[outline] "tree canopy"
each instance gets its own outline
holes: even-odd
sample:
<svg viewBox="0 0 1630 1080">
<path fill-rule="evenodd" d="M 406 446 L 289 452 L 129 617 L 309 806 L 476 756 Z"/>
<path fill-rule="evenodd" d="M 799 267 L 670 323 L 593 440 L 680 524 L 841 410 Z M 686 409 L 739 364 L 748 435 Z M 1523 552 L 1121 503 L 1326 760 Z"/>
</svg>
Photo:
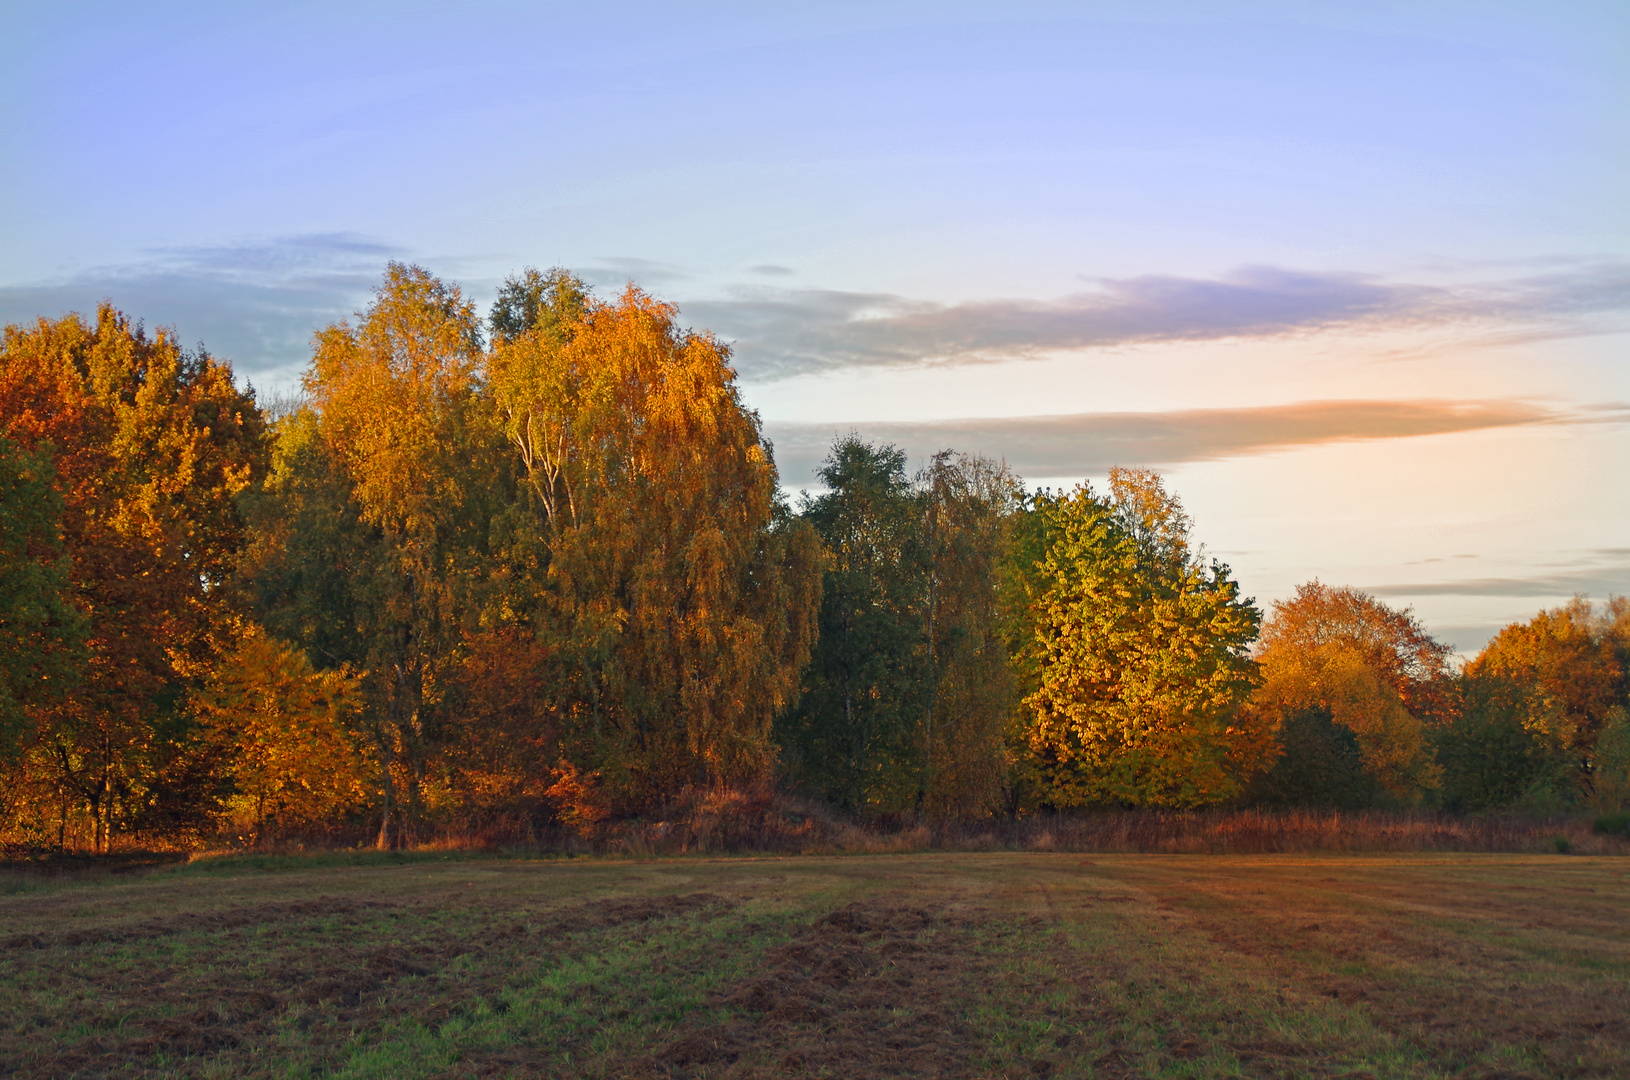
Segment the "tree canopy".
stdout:
<svg viewBox="0 0 1630 1080">
<path fill-rule="evenodd" d="M 113 309 L 5 328 L 0 354 L 0 846 L 106 851 L 120 844 L 278 843 L 300 835 L 408 846 L 445 835 L 611 836 L 626 819 L 668 814 L 678 802 L 784 788 L 869 820 L 923 821 L 1115 807 L 1424 806 L 1467 812 L 1621 807 L 1630 796 L 1630 599 L 1577 600 L 1505 628 L 1462 670 L 1413 615 L 1357 590 L 1310 581 L 1263 616 L 1224 564 L 1206 556 L 1180 499 L 1153 470 L 1117 467 L 1103 489 L 1030 492 L 1001 462 L 948 448 L 920 459 L 854 432 L 833 442 L 814 493 L 790 502 L 757 414 L 745 405 L 726 344 L 635 286 L 602 297 L 566 270 L 525 271 L 504 281 L 484 320 L 460 287 L 415 266 L 391 263 L 364 311 L 316 331 L 299 395 L 266 408 L 225 362 Z"/>
<path fill-rule="evenodd" d="M 1036 569 L 1033 649 L 1037 658 L 1037 685 L 1026 698 L 1026 742 L 1036 761 L 1044 800 L 1056 806 L 1118 805 L 1192 807 L 1232 798 L 1266 753 L 1265 738 L 1241 707 L 1251 692 L 1255 668 L 1247 652 L 1261 617 L 1221 563 L 1206 560 L 1190 546 L 1188 518 L 1157 476 L 1145 471 L 1115 470 L 1107 499 L 1085 485 L 1064 496 L 1038 495 L 1033 504 L 1046 539 L 1044 555 Z"/>
</svg>

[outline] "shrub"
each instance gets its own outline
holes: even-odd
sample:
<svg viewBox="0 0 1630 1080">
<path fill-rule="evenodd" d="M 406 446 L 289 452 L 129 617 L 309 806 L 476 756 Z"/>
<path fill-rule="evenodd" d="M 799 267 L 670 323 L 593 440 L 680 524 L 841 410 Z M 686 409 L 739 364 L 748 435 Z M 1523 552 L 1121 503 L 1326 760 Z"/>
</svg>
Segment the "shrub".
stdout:
<svg viewBox="0 0 1630 1080">
<path fill-rule="evenodd" d="M 1630 813 L 1619 812 L 1597 816 L 1593 823 L 1593 832 L 1597 834 L 1608 835 L 1630 836 Z"/>
</svg>

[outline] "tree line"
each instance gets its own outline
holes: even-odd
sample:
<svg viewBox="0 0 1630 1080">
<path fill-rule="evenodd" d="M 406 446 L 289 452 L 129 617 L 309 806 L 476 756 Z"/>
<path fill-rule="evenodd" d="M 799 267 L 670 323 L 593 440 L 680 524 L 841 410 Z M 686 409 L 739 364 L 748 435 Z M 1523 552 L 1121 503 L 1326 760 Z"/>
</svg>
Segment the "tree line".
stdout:
<svg viewBox="0 0 1630 1080">
<path fill-rule="evenodd" d="M 1617 809 L 1630 795 L 1630 603 L 1578 601 L 1507 628 L 1462 669 L 1413 617 L 1361 592 L 1312 582 L 1264 614 L 1195 542 L 1183 506 L 1154 471 L 1114 469 L 1105 488 L 1031 492 L 997 460 L 946 450 L 912 473 L 903 450 L 849 434 L 832 445 L 817 493 L 789 503 L 756 415 L 742 404 L 724 343 L 678 326 L 676 310 L 633 287 L 608 300 L 562 270 L 510 277 L 484 320 L 456 285 L 393 263 L 365 313 L 318 331 L 298 396 L 261 403 L 223 361 L 114 310 L 7 327 L 0 351 L 0 841 L 18 847 L 108 850 L 117 842 L 186 844 L 227 833 L 245 841 L 365 827 L 380 847 L 408 843 L 448 823 L 592 833 L 603 820 L 649 814 L 688 789 L 780 785 L 870 819 L 964 818 L 1107 807 L 1236 805 L 1558 810 L 1585 803 Z"/>
</svg>

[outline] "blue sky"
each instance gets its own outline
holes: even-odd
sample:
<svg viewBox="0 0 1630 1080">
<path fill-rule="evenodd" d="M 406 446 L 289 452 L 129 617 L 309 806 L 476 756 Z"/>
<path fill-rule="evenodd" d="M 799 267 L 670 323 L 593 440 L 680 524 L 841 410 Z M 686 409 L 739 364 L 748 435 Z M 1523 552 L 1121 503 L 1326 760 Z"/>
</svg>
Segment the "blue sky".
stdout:
<svg viewBox="0 0 1630 1080">
<path fill-rule="evenodd" d="M 292 384 L 314 329 L 363 305 L 387 258 L 416 260 L 486 301 L 504 274 L 528 265 L 567 265 L 608 290 L 632 279 L 734 343 L 747 401 L 762 412 L 790 485 L 806 484 L 825 439 L 849 428 L 899 441 L 920 456 L 944 444 L 1004 456 L 1033 481 L 1066 484 L 1121 462 L 1160 466 L 1195 514 L 1200 534 L 1264 602 L 1312 576 L 1374 589 L 1468 649 L 1503 622 L 1580 592 L 1630 591 L 1630 435 L 1630 6 L 1599 4 L 342 4 L 20 4 L 8 6 L 0 55 L 0 320 L 88 309 L 101 297 L 227 357 L 261 388 Z"/>
</svg>

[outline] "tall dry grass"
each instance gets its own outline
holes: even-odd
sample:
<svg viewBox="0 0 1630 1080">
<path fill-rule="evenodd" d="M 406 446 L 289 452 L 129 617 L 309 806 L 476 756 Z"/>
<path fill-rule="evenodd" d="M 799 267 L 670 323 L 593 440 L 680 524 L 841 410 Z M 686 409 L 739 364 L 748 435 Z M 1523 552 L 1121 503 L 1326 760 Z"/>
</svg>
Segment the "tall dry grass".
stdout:
<svg viewBox="0 0 1630 1080">
<path fill-rule="evenodd" d="M 1211 854 L 1445 852 L 1630 854 L 1630 837 L 1593 832 L 1590 814 L 1537 817 L 1514 814 L 1469 816 L 1427 811 L 1214 810 L 1195 812 L 1135 810 L 1053 814 L 974 821 L 860 821 L 842 816 L 827 806 L 764 788 L 745 790 L 688 790 L 646 819 L 602 821 L 589 835 L 517 815 L 421 826 L 398 834 L 399 847 L 412 851 L 472 851 L 629 856 L 750 853 L 783 854 L 875 854 L 930 851 L 1048 851 L 1112 853 Z M 90 862 L 186 857 L 174 844 L 143 843 L 140 836 L 125 836 L 114 854 L 100 857 L 40 852 L 0 851 L 0 865 L 60 870 Z M 374 832 L 365 822 L 275 839 L 257 850 L 276 854 L 372 848 Z M 223 853 L 248 850 L 240 837 L 201 838 L 186 849 Z"/>
</svg>

